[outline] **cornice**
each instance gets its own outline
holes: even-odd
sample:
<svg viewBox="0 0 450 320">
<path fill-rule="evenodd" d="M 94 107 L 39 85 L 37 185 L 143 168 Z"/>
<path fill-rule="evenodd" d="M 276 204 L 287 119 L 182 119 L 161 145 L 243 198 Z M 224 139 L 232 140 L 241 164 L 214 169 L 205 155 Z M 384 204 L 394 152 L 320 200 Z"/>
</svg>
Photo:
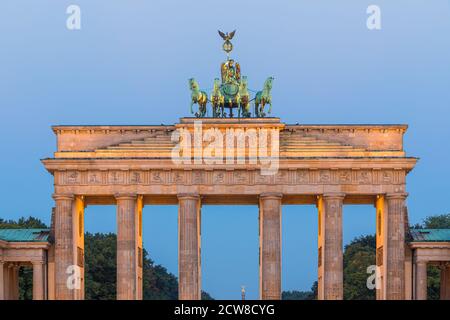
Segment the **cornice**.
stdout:
<svg viewBox="0 0 450 320">
<path fill-rule="evenodd" d="M 260 169 L 260 165 L 242 164 L 235 164 L 231 165 L 221 164 L 213 164 L 215 165 L 203 164 L 198 165 L 192 164 L 188 164 L 178 165 L 174 164 L 170 158 L 99 158 L 95 159 L 89 158 L 48 158 L 41 161 L 50 172 L 58 170 L 87 170 L 92 169 L 105 170 L 109 169 L 122 170 L 131 170 L 135 169 L 144 170 L 148 169 L 177 170 L 192 170 L 196 169 L 215 170 L 255 170 Z M 362 169 L 381 170 L 385 169 L 398 170 L 405 170 L 408 172 L 413 168 L 419 159 L 411 157 L 399 158 L 389 158 L 381 157 L 379 158 L 317 158 L 279 159 L 279 169 L 307 169 L 311 170 L 328 169 L 332 170 L 347 169 Z"/>
<path fill-rule="evenodd" d="M 95 133 L 99 132 L 103 133 L 118 132 L 122 133 L 129 132 L 135 133 L 146 132 L 151 132 L 163 130 L 169 130 L 167 131 L 175 130 L 175 125 L 55 125 L 51 127 L 53 132 L 56 134 L 65 133 Z"/>
<path fill-rule="evenodd" d="M 429 242 L 410 242 L 409 245 L 411 248 L 412 249 L 450 249 L 450 242 L 446 242 L 444 241 L 440 242 L 436 241 L 431 241 Z"/>
</svg>

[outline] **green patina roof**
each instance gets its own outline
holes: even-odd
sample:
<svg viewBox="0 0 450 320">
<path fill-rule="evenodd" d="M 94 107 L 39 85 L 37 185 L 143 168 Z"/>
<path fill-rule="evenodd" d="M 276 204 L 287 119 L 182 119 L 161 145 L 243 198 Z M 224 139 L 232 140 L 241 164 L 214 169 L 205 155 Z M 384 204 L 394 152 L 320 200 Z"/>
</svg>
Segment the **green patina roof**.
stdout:
<svg viewBox="0 0 450 320">
<path fill-rule="evenodd" d="M 412 239 L 413 242 L 429 242 L 433 241 L 438 242 L 450 242 L 450 229 L 410 229 L 410 232 Z"/>
<path fill-rule="evenodd" d="M 50 229 L 0 229 L 0 240 L 11 242 L 47 242 L 49 238 Z"/>
</svg>

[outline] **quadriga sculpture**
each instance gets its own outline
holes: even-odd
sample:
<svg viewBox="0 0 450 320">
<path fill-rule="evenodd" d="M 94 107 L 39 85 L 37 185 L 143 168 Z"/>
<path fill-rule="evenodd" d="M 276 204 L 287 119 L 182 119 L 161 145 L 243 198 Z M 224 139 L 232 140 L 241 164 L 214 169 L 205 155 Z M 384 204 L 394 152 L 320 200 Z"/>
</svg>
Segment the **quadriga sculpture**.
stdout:
<svg viewBox="0 0 450 320">
<path fill-rule="evenodd" d="M 269 115 L 271 112 L 272 106 L 272 102 L 271 91 L 274 78 L 270 77 L 265 81 L 264 86 L 262 91 L 257 92 L 254 103 L 255 103 L 255 116 L 258 117 L 265 117 L 266 113 L 265 115 L 264 109 L 266 104 L 269 104 L 269 108 L 268 113 Z"/>
<path fill-rule="evenodd" d="M 192 108 L 194 104 L 198 104 L 199 108 L 197 113 L 196 111 L 195 116 L 198 117 L 205 117 L 206 113 L 206 106 L 208 101 L 207 94 L 203 91 L 200 90 L 199 85 L 195 79 L 191 78 L 190 80 L 189 78 L 189 87 L 191 91 L 191 101 L 190 108 L 191 114 L 194 113 Z"/>
</svg>

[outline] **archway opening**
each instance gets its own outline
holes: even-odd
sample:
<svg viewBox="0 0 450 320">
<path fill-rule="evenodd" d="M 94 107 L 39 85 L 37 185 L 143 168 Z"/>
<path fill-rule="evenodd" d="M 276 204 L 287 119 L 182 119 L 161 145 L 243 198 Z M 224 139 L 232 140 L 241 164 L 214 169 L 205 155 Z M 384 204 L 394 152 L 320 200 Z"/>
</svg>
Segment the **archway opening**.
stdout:
<svg viewBox="0 0 450 320">
<path fill-rule="evenodd" d="M 373 205 L 345 205 L 343 208 L 343 226 L 344 282 L 344 300 L 374 300 L 376 297 L 376 278 L 375 274 L 376 270 L 376 241 L 375 237 L 376 227 L 376 211 Z"/>
<path fill-rule="evenodd" d="M 178 205 L 146 205 L 143 210 L 142 219 L 142 232 L 144 253 L 143 272 L 143 300 L 174 300 L 178 299 L 178 283 L 177 279 L 178 271 Z"/>
<path fill-rule="evenodd" d="M 318 217 L 316 205 L 286 205 L 282 207 L 282 299 L 297 300 L 309 300 L 316 299 L 318 254 L 318 241 L 317 237 L 318 227 Z"/>
<path fill-rule="evenodd" d="M 112 205 L 90 205 L 85 208 L 84 223 L 84 262 L 85 274 L 84 278 L 85 292 L 85 300 L 116 300 L 116 255 L 117 241 L 116 206 Z"/>
<path fill-rule="evenodd" d="M 257 205 L 225 205 L 221 206 L 203 205 L 201 229 L 202 239 L 201 244 L 202 278 L 202 289 L 216 299 L 241 299 L 243 285 L 245 288 L 245 299 L 259 299 L 259 256 L 258 217 L 259 211 Z"/>
</svg>

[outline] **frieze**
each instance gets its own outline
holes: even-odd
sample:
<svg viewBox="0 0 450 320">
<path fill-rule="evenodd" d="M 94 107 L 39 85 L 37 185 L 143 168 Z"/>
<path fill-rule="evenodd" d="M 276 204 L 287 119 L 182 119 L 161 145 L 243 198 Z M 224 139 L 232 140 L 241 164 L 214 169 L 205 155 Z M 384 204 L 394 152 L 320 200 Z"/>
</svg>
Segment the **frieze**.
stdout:
<svg viewBox="0 0 450 320">
<path fill-rule="evenodd" d="M 173 184 L 180 185 L 400 185 L 405 183 L 406 172 L 402 170 L 360 169 L 346 169 L 342 170 L 334 169 L 282 169 L 275 175 L 262 175 L 259 170 L 238 169 L 234 170 L 226 170 L 222 169 L 214 170 L 167 170 L 87 170 L 83 171 L 69 170 L 55 171 L 55 184 L 60 185 L 152 185 L 169 185 Z"/>
</svg>

